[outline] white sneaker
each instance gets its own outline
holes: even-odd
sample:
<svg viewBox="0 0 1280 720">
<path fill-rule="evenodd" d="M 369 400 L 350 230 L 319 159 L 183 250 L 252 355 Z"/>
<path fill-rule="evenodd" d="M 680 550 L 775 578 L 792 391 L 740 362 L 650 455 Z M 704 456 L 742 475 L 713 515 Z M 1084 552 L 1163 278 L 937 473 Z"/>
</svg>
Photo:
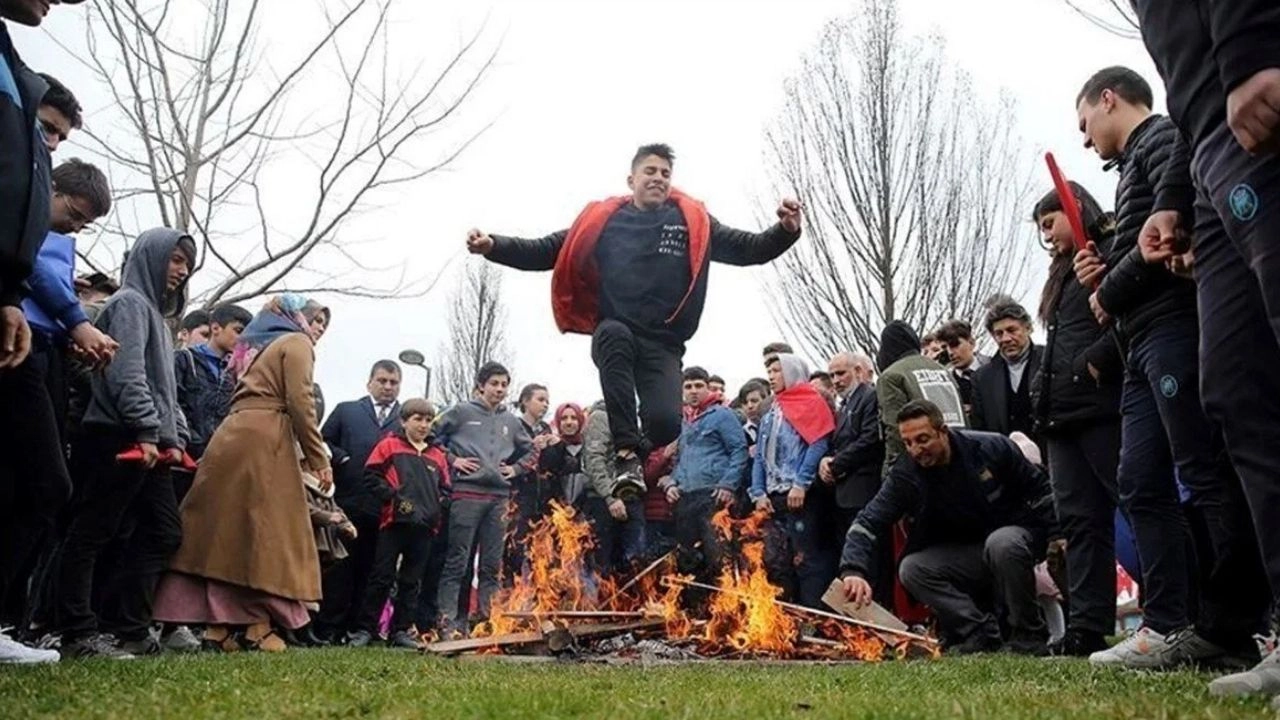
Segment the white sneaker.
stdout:
<svg viewBox="0 0 1280 720">
<path fill-rule="evenodd" d="M 187 625 L 180 625 L 172 632 L 162 637 L 159 644 L 166 650 L 181 653 L 193 653 L 201 650 L 201 642 Z"/>
<path fill-rule="evenodd" d="M 44 650 L 32 648 L 15 641 L 4 632 L 0 630 L 0 664 L 28 664 L 57 663 L 61 657 L 57 650 Z"/>
<path fill-rule="evenodd" d="M 1093 653 L 1089 657 L 1090 664 L 1098 666 L 1119 667 L 1134 669 L 1162 669 L 1171 666 L 1170 650 L 1174 647 L 1165 636 L 1143 625 L 1136 633 L 1111 648 Z"/>
<path fill-rule="evenodd" d="M 1221 697 L 1253 695 L 1273 695 L 1280 698 L 1280 650 L 1274 650 L 1264 658 L 1253 668 L 1247 671 L 1219 677 L 1209 684 L 1210 695 Z"/>
</svg>

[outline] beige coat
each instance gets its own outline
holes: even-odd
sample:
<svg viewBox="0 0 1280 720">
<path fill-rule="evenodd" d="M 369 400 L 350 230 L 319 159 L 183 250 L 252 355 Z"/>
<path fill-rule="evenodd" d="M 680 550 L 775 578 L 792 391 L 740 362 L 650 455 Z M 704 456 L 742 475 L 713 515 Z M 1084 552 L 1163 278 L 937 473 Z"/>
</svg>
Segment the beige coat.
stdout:
<svg viewBox="0 0 1280 720">
<path fill-rule="evenodd" d="M 238 384 L 228 418 L 217 429 L 202 459 L 192 487 L 182 505 L 183 541 L 170 566 L 175 571 L 248 587 L 293 600 L 315 602 L 321 598 L 320 567 L 295 442 L 301 444 L 304 466 L 316 472 L 328 466 L 316 415 L 312 386 L 314 351 L 309 338 L 298 332 L 278 339 L 262 351 Z"/>
</svg>

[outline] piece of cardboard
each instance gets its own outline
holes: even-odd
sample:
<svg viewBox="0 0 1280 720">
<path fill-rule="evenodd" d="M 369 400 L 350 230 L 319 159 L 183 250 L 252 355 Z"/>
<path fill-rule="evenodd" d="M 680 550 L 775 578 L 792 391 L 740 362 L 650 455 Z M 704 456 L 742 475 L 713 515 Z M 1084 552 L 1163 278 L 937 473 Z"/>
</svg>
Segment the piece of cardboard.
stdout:
<svg viewBox="0 0 1280 720">
<path fill-rule="evenodd" d="M 855 619 L 893 629 L 904 631 L 908 629 L 907 625 L 886 609 L 874 602 L 862 608 L 857 608 L 845 598 L 841 580 L 837 579 L 833 581 L 826 592 L 822 597 L 822 601 L 838 613 Z"/>
</svg>

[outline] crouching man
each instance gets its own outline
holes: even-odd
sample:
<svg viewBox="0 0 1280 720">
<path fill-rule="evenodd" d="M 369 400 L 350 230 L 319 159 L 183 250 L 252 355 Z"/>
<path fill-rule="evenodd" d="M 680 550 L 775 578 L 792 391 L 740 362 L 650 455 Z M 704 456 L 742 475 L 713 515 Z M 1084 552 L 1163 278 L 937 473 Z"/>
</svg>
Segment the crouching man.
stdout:
<svg viewBox="0 0 1280 720">
<path fill-rule="evenodd" d="M 945 643 L 956 654 L 1004 650 L 1025 654 L 1046 654 L 1046 626 L 1037 606 L 1034 567 L 1044 557 L 1049 533 L 1056 522 L 1048 480 L 1042 471 L 1027 461 L 1010 439 L 996 434 L 950 429 L 944 424 L 940 408 L 927 400 L 907 402 L 895 419 L 907 452 L 896 460 L 877 495 L 856 518 L 847 535 L 840 566 L 845 594 L 855 604 L 868 604 L 874 591 L 866 579 L 879 542 L 890 542 L 892 525 L 901 519 L 911 518 L 909 539 L 899 567 L 900 580 L 913 596 L 936 612 Z M 992 608 L 998 605 L 1006 611 L 1010 636 L 1005 644 Z"/>
</svg>

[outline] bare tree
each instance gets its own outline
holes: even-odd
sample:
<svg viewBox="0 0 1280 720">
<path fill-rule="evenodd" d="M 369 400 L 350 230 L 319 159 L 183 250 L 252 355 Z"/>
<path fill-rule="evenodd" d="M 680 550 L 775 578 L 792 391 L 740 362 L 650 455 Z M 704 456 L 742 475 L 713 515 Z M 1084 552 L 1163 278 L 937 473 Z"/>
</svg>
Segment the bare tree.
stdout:
<svg viewBox="0 0 1280 720">
<path fill-rule="evenodd" d="M 184 230 L 200 242 L 204 304 L 243 301 L 281 288 L 374 297 L 402 297 L 426 293 L 438 276 L 408 278 L 402 258 L 385 258 L 381 268 L 357 258 L 354 248 L 371 239 L 352 235 L 348 224 L 394 186 L 404 187 L 450 165 L 488 126 L 458 130 L 460 111 L 492 67 L 498 48 L 482 44 L 483 27 L 461 42 L 436 68 L 419 64 L 400 74 L 391 71 L 407 54 L 391 48 L 388 19 L 394 0 L 291 1 L 287 9 L 259 0 L 117 0 L 92 4 L 81 59 L 109 92 L 118 123 L 97 122 L 85 132 L 111 171 L 118 207 L 83 258 L 91 265 L 112 263 L 140 229 L 159 224 Z M 260 37 L 294 37 L 300 30 L 278 22 L 266 28 L 270 11 L 288 19 L 323 17 L 323 28 L 292 57 L 266 56 Z"/>
<path fill-rule="evenodd" d="M 1071 9 L 1094 25 L 1112 34 L 1129 39 L 1140 39 L 1138 20 L 1131 3 L 1123 0 L 1063 0 Z"/>
<path fill-rule="evenodd" d="M 775 191 L 799 196 L 806 209 L 806 239 L 775 264 L 770 286 L 775 321 L 809 351 L 822 357 L 855 348 L 873 354 L 882 325 L 895 318 L 920 328 L 950 317 L 977 320 L 983 300 L 995 291 L 1019 292 L 1032 243 L 1025 236 L 1029 171 L 1020 166 L 1021 145 L 1012 130 L 1013 106 L 1006 100 L 989 107 L 981 105 L 965 75 L 953 69 L 934 40 L 904 37 L 894 1 L 867 0 L 858 14 L 828 23 L 816 48 L 804 58 L 801 69 L 786 85 L 786 106 L 767 134 L 767 154 Z"/>
<path fill-rule="evenodd" d="M 448 314 L 448 340 L 440 346 L 439 361 L 435 374 L 440 378 L 438 392 L 447 405 L 471 399 L 476 377 L 482 365 L 490 361 L 509 363 L 510 357 L 506 342 L 506 310 L 502 298 L 501 275 L 493 265 L 479 258 L 472 258 L 467 263 L 457 285 L 447 301 Z"/>
</svg>

